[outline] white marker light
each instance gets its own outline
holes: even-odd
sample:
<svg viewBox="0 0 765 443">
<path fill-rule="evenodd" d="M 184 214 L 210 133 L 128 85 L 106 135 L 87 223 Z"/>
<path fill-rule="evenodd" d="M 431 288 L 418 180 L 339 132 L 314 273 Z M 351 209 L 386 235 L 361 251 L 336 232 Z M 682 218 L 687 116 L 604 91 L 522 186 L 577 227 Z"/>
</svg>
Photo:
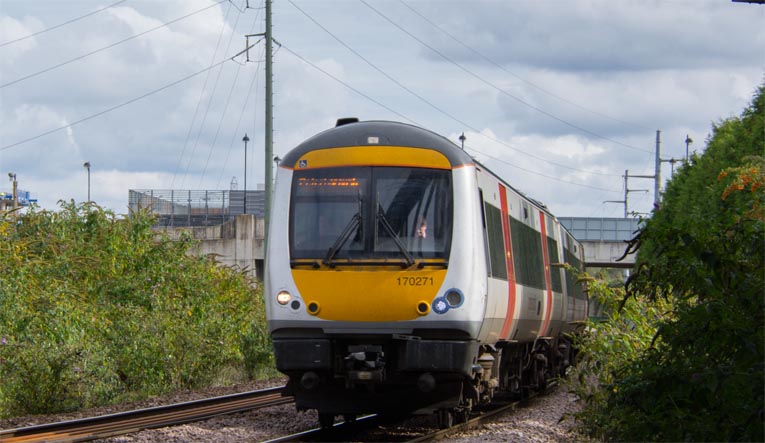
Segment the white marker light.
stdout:
<svg viewBox="0 0 765 443">
<path fill-rule="evenodd" d="M 276 297 L 277 301 L 280 305 L 286 305 L 292 298 L 290 293 L 286 291 L 280 291 L 277 295 Z"/>
</svg>

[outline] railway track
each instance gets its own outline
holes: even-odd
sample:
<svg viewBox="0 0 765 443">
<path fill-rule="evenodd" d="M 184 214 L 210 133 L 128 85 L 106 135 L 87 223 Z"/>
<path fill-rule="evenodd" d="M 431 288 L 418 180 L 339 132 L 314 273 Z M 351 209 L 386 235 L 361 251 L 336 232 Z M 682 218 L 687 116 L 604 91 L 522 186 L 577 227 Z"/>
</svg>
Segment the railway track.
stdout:
<svg viewBox="0 0 765 443">
<path fill-rule="evenodd" d="M 490 420 L 502 414 L 515 410 L 533 399 L 550 392 L 557 388 L 557 381 L 550 381 L 546 390 L 540 393 L 532 393 L 529 397 L 515 401 L 498 403 L 482 409 L 466 422 L 456 424 L 446 429 L 425 429 L 421 426 L 402 425 L 396 420 L 387 419 L 374 415 L 361 418 L 351 423 L 336 423 L 332 429 L 317 428 L 290 435 L 269 440 L 263 443 L 304 442 L 335 442 L 354 441 L 377 442 L 402 442 L 411 443 L 443 440 L 457 432 L 473 429 Z"/>
<path fill-rule="evenodd" d="M 293 402 L 292 397 L 283 397 L 284 386 L 262 390 L 252 391 L 163 406 L 56 423 L 39 425 L 9 430 L 0 430 L 0 443 L 35 442 L 77 442 L 109 437 L 151 429 L 203 420 L 216 416 Z"/>
</svg>

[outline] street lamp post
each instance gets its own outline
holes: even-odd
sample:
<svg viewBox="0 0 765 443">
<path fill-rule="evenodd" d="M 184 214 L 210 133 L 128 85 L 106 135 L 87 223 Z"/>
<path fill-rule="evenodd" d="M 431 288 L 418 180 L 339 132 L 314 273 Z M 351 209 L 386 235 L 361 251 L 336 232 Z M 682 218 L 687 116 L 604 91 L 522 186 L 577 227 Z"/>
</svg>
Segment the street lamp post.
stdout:
<svg viewBox="0 0 765 443">
<path fill-rule="evenodd" d="M 91 165 L 90 162 L 86 162 L 82 165 L 87 171 L 87 198 L 88 204 L 91 200 L 90 191 L 90 169 Z"/>
<path fill-rule="evenodd" d="M 12 183 L 12 209 L 14 209 L 18 208 L 18 200 L 17 181 L 17 177 L 15 173 L 9 171 L 8 175 L 9 179 Z"/>
<path fill-rule="evenodd" d="M 243 188 L 244 186 L 243 210 L 243 214 L 246 214 L 247 210 L 246 206 L 247 180 L 247 144 L 250 140 L 246 133 L 243 138 L 244 146 L 244 183 Z"/>
<path fill-rule="evenodd" d="M 466 139 L 464 132 L 459 136 L 459 140 L 461 141 L 461 147 L 464 152 L 464 143 Z"/>
<path fill-rule="evenodd" d="M 685 141 L 686 147 L 686 159 L 685 157 L 686 163 L 688 163 L 689 159 L 689 145 L 693 143 L 693 141 L 688 134 Z"/>
</svg>

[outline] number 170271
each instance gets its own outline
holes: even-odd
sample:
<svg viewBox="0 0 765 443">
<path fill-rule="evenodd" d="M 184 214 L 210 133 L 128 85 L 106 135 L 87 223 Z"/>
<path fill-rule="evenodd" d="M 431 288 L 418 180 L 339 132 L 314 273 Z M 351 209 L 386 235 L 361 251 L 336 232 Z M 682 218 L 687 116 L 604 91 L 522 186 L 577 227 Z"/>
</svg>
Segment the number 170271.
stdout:
<svg viewBox="0 0 765 443">
<path fill-rule="evenodd" d="M 399 277 L 396 279 L 399 286 L 432 286 L 434 283 L 433 277 Z"/>
</svg>

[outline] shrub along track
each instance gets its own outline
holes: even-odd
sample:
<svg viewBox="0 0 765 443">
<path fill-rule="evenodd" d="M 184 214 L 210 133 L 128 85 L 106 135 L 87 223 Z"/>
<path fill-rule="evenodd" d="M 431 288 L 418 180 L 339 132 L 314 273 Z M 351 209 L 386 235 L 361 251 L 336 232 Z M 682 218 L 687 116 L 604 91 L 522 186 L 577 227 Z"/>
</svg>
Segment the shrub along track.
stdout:
<svg viewBox="0 0 765 443">
<path fill-rule="evenodd" d="M 282 396 L 284 386 L 181 403 L 76 420 L 33 426 L 10 430 L 0 430 L 0 443 L 33 442 L 65 442 L 84 441 L 136 432 L 143 430 L 175 425 L 208 419 L 215 416 L 294 402 L 293 398 Z"/>
</svg>

